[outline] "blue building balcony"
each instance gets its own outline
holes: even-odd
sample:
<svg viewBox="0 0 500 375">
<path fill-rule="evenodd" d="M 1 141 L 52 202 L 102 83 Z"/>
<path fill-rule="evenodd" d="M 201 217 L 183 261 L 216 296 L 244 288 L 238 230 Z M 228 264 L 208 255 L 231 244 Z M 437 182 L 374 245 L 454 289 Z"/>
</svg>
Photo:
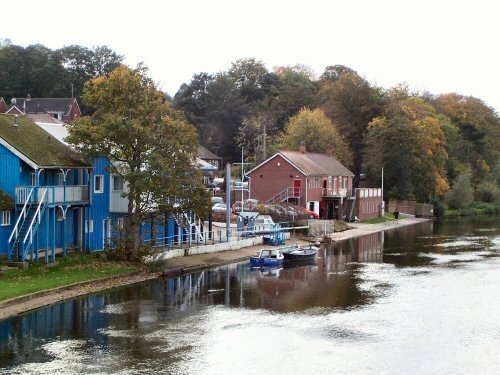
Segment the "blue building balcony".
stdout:
<svg viewBox="0 0 500 375">
<path fill-rule="evenodd" d="M 31 203 L 39 203 L 41 200 L 46 189 L 45 203 L 52 205 L 77 204 L 83 205 L 90 203 L 89 189 L 89 185 L 69 185 L 67 186 L 41 186 L 37 187 L 31 186 L 22 186 L 16 187 L 16 204 L 24 205 L 29 198 Z"/>
</svg>

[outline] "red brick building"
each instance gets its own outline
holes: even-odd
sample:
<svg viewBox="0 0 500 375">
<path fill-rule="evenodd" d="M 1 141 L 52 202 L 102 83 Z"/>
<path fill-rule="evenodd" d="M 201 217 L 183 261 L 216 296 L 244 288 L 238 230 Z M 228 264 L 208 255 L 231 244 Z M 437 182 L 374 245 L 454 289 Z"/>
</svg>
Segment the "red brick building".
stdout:
<svg viewBox="0 0 500 375">
<path fill-rule="evenodd" d="M 354 174 L 333 157 L 323 154 L 306 152 L 305 146 L 301 145 L 299 151 L 280 151 L 247 173 L 249 180 L 250 197 L 263 202 L 272 203 L 279 203 L 287 201 L 304 207 L 319 214 L 320 218 L 331 219 L 340 219 L 346 216 L 346 200 L 352 196 Z"/>
</svg>

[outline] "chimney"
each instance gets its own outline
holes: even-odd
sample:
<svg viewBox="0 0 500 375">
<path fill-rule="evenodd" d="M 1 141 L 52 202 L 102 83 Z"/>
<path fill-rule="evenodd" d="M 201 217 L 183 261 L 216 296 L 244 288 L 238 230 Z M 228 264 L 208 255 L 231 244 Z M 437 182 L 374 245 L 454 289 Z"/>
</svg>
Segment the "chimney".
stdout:
<svg viewBox="0 0 500 375">
<path fill-rule="evenodd" d="M 300 142 L 299 151 L 300 153 L 305 154 L 306 152 L 306 147 L 304 142 L 302 142 L 304 141 Z"/>
</svg>

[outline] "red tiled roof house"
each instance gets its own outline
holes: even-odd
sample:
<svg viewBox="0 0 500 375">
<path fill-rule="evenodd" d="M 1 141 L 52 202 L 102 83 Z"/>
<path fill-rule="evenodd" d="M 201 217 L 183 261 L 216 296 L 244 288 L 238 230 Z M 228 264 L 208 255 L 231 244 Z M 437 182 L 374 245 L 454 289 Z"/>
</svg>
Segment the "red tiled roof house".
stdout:
<svg viewBox="0 0 500 375">
<path fill-rule="evenodd" d="M 347 198 L 352 196 L 354 174 L 338 161 L 329 155 L 317 153 L 306 152 L 305 146 L 301 145 L 299 151 L 280 151 L 247 173 L 250 178 L 250 191 L 251 197 L 267 203 L 280 203 L 286 201 L 295 203 L 319 214 L 320 218 L 331 219 L 342 219 L 345 215 Z"/>
</svg>

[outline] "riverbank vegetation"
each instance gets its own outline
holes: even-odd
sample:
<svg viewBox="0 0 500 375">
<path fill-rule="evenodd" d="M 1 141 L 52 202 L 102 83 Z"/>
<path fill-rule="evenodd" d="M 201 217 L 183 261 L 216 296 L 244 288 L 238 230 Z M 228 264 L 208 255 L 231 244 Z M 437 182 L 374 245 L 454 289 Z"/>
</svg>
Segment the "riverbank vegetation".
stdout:
<svg viewBox="0 0 500 375">
<path fill-rule="evenodd" d="M 38 262 L 30 263 L 27 270 L 12 268 L 3 271 L 3 275 L 0 279 L 0 301 L 26 295 L 32 293 L 70 285 L 83 282 L 97 280 L 113 276 L 129 274 L 141 270 L 138 266 L 133 264 L 111 261 L 106 261 L 103 254 L 75 254 L 59 258 L 57 263 L 47 264 L 43 262 Z"/>
</svg>

